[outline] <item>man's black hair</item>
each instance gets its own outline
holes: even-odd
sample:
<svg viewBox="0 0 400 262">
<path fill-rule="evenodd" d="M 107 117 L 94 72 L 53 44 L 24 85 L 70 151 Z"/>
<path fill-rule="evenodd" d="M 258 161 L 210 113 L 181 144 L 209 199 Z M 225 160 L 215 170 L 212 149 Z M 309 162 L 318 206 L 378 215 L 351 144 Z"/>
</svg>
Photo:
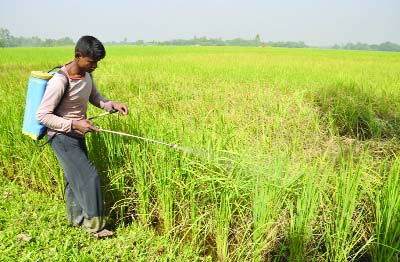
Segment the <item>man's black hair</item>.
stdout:
<svg viewBox="0 0 400 262">
<path fill-rule="evenodd" d="M 104 58 L 106 53 L 103 44 L 96 38 L 92 36 L 82 36 L 78 41 L 76 44 L 75 48 L 75 52 L 80 52 L 83 56 L 87 56 L 97 60 L 103 59 Z"/>
</svg>

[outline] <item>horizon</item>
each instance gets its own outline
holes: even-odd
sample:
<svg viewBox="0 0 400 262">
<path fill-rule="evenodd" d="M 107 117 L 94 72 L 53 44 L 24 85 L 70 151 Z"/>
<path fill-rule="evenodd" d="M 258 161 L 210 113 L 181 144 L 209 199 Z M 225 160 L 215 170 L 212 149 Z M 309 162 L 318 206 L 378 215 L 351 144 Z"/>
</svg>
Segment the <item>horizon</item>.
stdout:
<svg viewBox="0 0 400 262">
<path fill-rule="evenodd" d="M 279 41 L 281 40 L 275 41 L 262 41 L 261 39 L 261 43 L 266 44 L 271 43 L 304 43 L 306 47 L 313 48 L 333 48 L 338 45 L 340 47 L 351 44 L 355 44 L 355 45 L 359 44 L 372 46 L 375 45 L 379 45 L 387 43 L 395 44 L 396 45 L 400 45 L 399 43 L 388 41 L 377 43 L 352 42 L 342 43 L 336 43 L 329 45 L 320 46 L 316 45 L 311 45 L 304 41 L 298 40 L 300 41 Z M 157 40 L 153 40 L 145 41 L 144 40 L 144 44 L 155 43 L 160 43 L 174 41 L 189 41 L 205 37 L 207 40 L 216 40 L 220 39 L 223 41 L 233 41 L 237 39 L 246 41 L 250 41 L 255 38 L 247 39 L 242 38 L 238 37 L 230 39 L 224 39 L 220 37 L 211 38 L 206 36 L 193 36 L 195 37 L 184 39 L 179 39 Z M 75 44 L 78 41 L 71 38 L 73 37 L 66 36 L 58 38 L 41 38 L 37 36 L 14 36 L 10 31 L 10 36 L 18 38 L 20 37 L 29 39 L 36 37 L 43 41 L 48 40 L 57 40 L 61 39 L 66 38 L 72 39 Z M 125 42 L 125 40 L 112 40 L 110 41 L 101 41 L 106 45 L 112 45 L 116 44 L 117 45 L 121 44 Z M 139 41 L 143 41 L 143 40 L 130 41 L 126 40 L 126 45 L 131 45 Z M 0 28 L 1 29 L 7 29 L 5 28 Z"/>
<path fill-rule="evenodd" d="M 122 0 L 115 4 L 111 4 L 103 0 L 82 2 L 77 0 L 71 0 L 67 3 L 57 3 L 47 0 L 33 2 L 26 0 L 0 2 L 0 27 L 9 30 L 11 35 L 17 37 L 38 37 L 42 39 L 59 39 L 67 36 L 75 41 L 82 35 L 93 35 L 103 42 L 121 42 L 125 39 L 129 42 L 134 42 L 139 40 L 161 42 L 182 39 L 187 40 L 196 37 L 201 38 L 230 40 L 238 38 L 245 39 L 254 39 L 258 33 L 262 42 L 303 42 L 310 46 L 329 46 L 351 43 L 379 44 L 387 42 L 400 44 L 400 17 L 397 13 L 400 8 L 400 1 L 392 0 L 383 0 L 379 2 L 371 0 L 356 0 L 350 1 L 340 0 L 333 2 L 325 0 L 316 1 L 305 0 L 300 3 L 293 0 L 283 0 L 278 3 L 270 1 L 252 0 L 248 1 L 206 0 L 201 2 L 177 0 L 164 1 L 152 0 L 146 2 Z"/>
</svg>

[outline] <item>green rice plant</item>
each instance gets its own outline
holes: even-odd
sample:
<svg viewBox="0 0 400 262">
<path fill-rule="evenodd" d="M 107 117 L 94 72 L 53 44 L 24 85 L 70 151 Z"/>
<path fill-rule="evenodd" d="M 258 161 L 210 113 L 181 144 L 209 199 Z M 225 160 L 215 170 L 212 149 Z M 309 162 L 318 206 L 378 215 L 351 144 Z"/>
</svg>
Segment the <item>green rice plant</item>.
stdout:
<svg viewBox="0 0 400 262">
<path fill-rule="evenodd" d="M 263 171 L 259 170 L 254 176 L 254 189 L 252 192 L 252 204 L 251 208 L 252 212 L 252 221 L 253 261 L 263 261 L 267 255 L 269 253 L 275 249 L 277 235 L 280 228 L 279 221 L 282 211 L 285 198 L 285 191 L 286 187 L 284 187 L 285 172 L 287 172 L 287 168 L 288 160 L 283 158 L 281 155 L 276 153 L 275 155 L 275 159 L 266 164 Z"/>
<path fill-rule="evenodd" d="M 376 223 L 375 227 L 376 233 L 376 242 L 375 251 L 373 257 L 374 261 L 398 261 L 400 252 L 400 227 L 399 223 L 400 219 L 400 195 L 398 191 L 400 186 L 400 163 L 398 157 L 392 162 L 386 178 L 383 181 L 383 185 L 376 195 Z"/>
<path fill-rule="evenodd" d="M 174 180 L 178 173 L 174 171 L 172 159 L 168 155 L 163 152 L 164 154 L 157 157 L 159 161 L 164 164 L 158 166 L 161 168 L 154 173 L 155 177 L 154 177 L 157 194 L 158 199 L 157 200 L 160 206 L 160 210 L 159 219 L 162 221 L 165 234 L 169 235 L 173 233 L 173 229 L 175 224 L 175 210 L 174 206 L 175 200 L 175 185 Z"/>
<path fill-rule="evenodd" d="M 180 202 L 178 206 L 183 220 L 186 217 L 188 221 L 182 220 L 182 222 L 188 226 L 186 234 L 192 245 L 202 247 L 203 252 L 217 254 L 217 249 L 214 243 L 216 243 L 216 228 L 222 223 L 217 223 L 217 216 L 226 217 L 220 211 L 216 209 L 216 204 L 221 191 L 218 191 L 223 189 L 214 184 L 221 180 L 220 175 L 214 171 L 217 167 L 206 159 L 202 164 L 197 158 L 191 159 L 189 154 L 183 157 L 182 165 L 183 179 L 179 185 L 180 195 L 187 199 L 186 203 Z M 223 209 L 225 207 L 219 206 Z M 228 245 L 224 242 L 225 246 Z"/>
<path fill-rule="evenodd" d="M 133 161 L 134 165 L 133 170 L 136 177 L 136 186 L 137 198 L 134 202 L 138 203 L 137 204 L 138 215 L 139 219 L 144 226 L 149 225 L 150 221 L 151 192 L 152 187 L 150 181 L 150 168 L 147 159 L 146 155 L 140 154 L 135 157 Z"/>
<path fill-rule="evenodd" d="M 289 240 L 289 261 L 304 261 L 307 257 L 307 248 L 313 236 L 313 229 L 312 224 L 317 218 L 319 208 L 322 202 L 322 198 L 321 194 L 325 187 L 324 182 L 320 180 L 318 168 L 314 167 L 309 170 L 306 170 L 304 174 L 301 175 L 302 187 L 300 192 L 294 203 L 290 202 L 288 204 L 290 215 L 290 226 L 288 238 Z"/>
<path fill-rule="evenodd" d="M 255 195 L 253 198 L 253 229 L 253 234 L 254 250 L 254 261 L 262 261 L 264 255 L 263 253 L 265 244 L 265 234 L 272 227 L 272 223 L 275 213 L 272 211 L 275 209 L 270 207 L 271 202 L 266 208 L 265 200 L 266 201 L 269 188 L 267 186 L 257 183 L 257 190 L 255 190 Z M 278 197 L 272 197 L 272 203 L 275 203 Z"/>
<path fill-rule="evenodd" d="M 371 239 L 362 245 L 362 238 L 366 229 L 363 225 L 363 218 L 365 214 L 365 208 L 362 203 L 364 192 L 361 185 L 362 181 L 363 173 L 366 172 L 363 165 L 363 161 L 355 162 L 351 150 L 348 156 L 342 156 L 340 160 L 337 173 L 331 173 L 332 185 L 332 191 L 330 196 L 326 195 L 324 197 L 328 205 L 324 210 L 324 219 L 326 254 L 327 259 L 331 261 L 340 261 L 355 260 L 358 256 L 364 252 Z"/>
<path fill-rule="evenodd" d="M 217 203 L 215 208 L 216 230 L 216 244 L 217 254 L 220 261 L 229 261 L 229 240 L 230 228 L 232 216 L 232 192 L 228 189 L 222 189 L 219 201 Z"/>
<path fill-rule="evenodd" d="M 382 94 L 380 90 L 373 90 L 366 88 L 355 82 L 350 83 L 342 82 L 338 82 L 333 85 L 317 89 L 313 99 L 319 107 L 323 118 L 331 118 L 338 130 L 338 134 L 341 135 L 363 139 L 392 137 L 397 134 L 400 122 L 400 117 L 395 110 L 387 110 L 391 107 L 395 108 L 399 106 L 396 95 L 391 95 L 388 91 Z"/>
</svg>

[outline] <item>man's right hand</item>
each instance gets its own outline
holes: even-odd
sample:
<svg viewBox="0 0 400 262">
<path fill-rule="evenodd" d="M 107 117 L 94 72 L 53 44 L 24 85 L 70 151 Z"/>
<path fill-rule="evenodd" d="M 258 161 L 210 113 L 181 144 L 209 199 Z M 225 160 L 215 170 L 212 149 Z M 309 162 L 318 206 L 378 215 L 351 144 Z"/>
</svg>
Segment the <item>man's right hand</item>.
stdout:
<svg viewBox="0 0 400 262">
<path fill-rule="evenodd" d="M 96 132 L 101 131 L 96 127 L 94 126 L 92 121 L 85 119 L 81 119 L 83 120 L 72 120 L 72 130 L 82 135 L 86 134 L 88 132 Z"/>
</svg>

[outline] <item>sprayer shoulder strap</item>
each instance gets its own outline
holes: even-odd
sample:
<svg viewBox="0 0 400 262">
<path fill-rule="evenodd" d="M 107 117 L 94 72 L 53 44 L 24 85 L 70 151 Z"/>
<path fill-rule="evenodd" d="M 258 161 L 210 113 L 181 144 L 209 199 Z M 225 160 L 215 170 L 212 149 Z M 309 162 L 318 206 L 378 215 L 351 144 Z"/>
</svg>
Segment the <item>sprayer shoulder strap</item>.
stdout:
<svg viewBox="0 0 400 262">
<path fill-rule="evenodd" d="M 57 106 L 55 107 L 54 112 L 56 112 L 56 111 L 64 98 L 65 98 L 68 90 L 70 86 L 69 78 L 65 72 L 63 70 L 59 69 L 57 73 L 62 75 L 64 76 L 66 80 L 66 84 L 64 86 L 64 91 L 62 96 Z"/>
<path fill-rule="evenodd" d="M 69 78 L 66 73 L 62 70 L 61 69 L 56 73 L 63 75 L 66 79 L 66 84 L 64 86 L 64 91 L 62 99 L 63 99 L 66 93 L 69 88 L 70 84 L 69 82 Z"/>
<path fill-rule="evenodd" d="M 48 72 L 50 72 L 53 70 L 58 68 L 59 70 L 56 72 L 62 75 L 66 78 L 66 82 L 64 86 L 64 92 L 57 106 L 55 107 L 54 112 L 56 111 L 60 104 L 63 99 L 64 99 L 69 88 L 70 87 L 69 78 L 63 70 L 61 70 L 61 66 L 57 66 L 55 67 Z M 35 145 L 39 147 L 42 147 L 49 143 L 55 136 L 53 136 L 45 142 L 41 144 L 40 144 L 36 141 L 35 140 Z"/>
</svg>

